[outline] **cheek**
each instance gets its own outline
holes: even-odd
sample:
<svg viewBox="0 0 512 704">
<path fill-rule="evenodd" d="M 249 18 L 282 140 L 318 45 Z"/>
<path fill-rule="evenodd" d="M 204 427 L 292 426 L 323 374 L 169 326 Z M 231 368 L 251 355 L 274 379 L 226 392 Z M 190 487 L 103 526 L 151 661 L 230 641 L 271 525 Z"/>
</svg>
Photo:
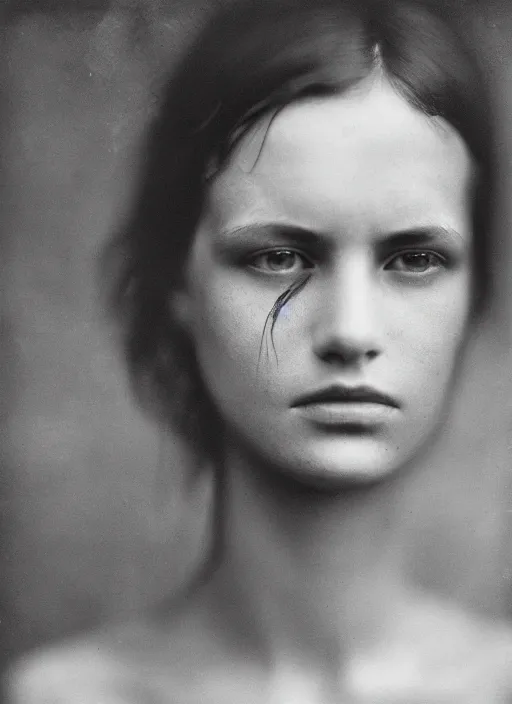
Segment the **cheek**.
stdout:
<svg viewBox="0 0 512 704">
<path fill-rule="evenodd" d="M 470 289 L 468 276 L 461 276 L 452 286 L 416 301 L 410 301 L 402 307 L 402 311 L 395 328 L 395 346 L 408 372 L 409 384 L 432 396 L 443 394 L 451 377 L 467 333 L 470 308 Z"/>
<path fill-rule="evenodd" d="M 194 334 L 197 352 L 201 366 L 206 375 L 218 377 L 228 375 L 230 383 L 237 383 L 241 379 L 251 379 L 257 371 L 259 355 L 267 316 L 273 305 L 273 300 L 265 301 L 252 295 L 243 287 L 237 285 L 236 281 L 224 281 L 206 281 L 197 290 L 195 295 Z"/>
</svg>

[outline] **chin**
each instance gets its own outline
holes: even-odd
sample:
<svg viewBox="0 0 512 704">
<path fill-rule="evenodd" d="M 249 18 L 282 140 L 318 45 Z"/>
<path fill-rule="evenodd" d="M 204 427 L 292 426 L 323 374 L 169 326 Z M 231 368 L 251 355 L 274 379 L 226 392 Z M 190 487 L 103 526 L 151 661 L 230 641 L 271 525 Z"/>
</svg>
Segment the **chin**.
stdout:
<svg viewBox="0 0 512 704">
<path fill-rule="evenodd" d="M 289 458 L 281 464 L 280 469 L 283 474 L 301 484 L 316 489 L 331 491 L 374 485 L 387 481 L 400 473 L 406 466 L 410 466 L 414 452 L 398 452 L 396 446 L 378 441 L 373 438 L 364 437 L 346 439 L 342 441 L 328 442 L 322 447 L 296 449 L 294 458 Z"/>
</svg>

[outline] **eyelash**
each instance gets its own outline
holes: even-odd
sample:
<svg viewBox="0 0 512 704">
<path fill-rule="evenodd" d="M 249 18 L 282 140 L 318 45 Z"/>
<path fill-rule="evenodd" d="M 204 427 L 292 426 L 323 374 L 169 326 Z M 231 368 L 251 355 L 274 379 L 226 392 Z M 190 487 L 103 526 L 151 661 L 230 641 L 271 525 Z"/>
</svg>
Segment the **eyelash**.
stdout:
<svg viewBox="0 0 512 704">
<path fill-rule="evenodd" d="M 302 253 L 292 249 L 281 248 L 279 249 L 267 250 L 258 253 L 249 258 L 248 262 L 251 267 L 259 271 L 265 271 L 262 267 L 256 266 L 255 262 L 260 259 L 273 255 L 285 254 L 286 255 L 293 255 L 302 260 L 302 262 L 308 264 L 300 269 L 303 271 L 307 269 L 313 269 L 314 265 L 309 258 Z M 276 270 L 266 269 L 265 273 L 277 275 L 288 275 L 293 272 L 290 270 Z"/>
<path fill-rule="evenodd" d="M 395 271 L 399 271 L 400 273 L 416 275 L 428 274 L 433 269 L 438 269 L 447 265 L 447 258 L 438 253 L 428 250 L 406 250 L 408 251 L 401 252 L 393 256 L 389 263 L 395 262 L 401 258 L 408 257 L 406 256 L 428 257 L 431 265 L 424 270 L 419 271 L 403 270 L 395 269 Z M 436 264 L 431 264 L 433 260 Z M 387 265 L 385 268 L 389 268 Z"/>
<path fill-rule="evenodd" d="M 411 249 L 395 253 L 387 260 L 383 269 L 396 271 L 405 275 L 420 276 L 429 274 L 433 268 L 438 269 L 447 265 L 447 257 L 437 252 L 425 249 Z M 265 250 L 254 255 L 247 260 L 250 267 L 256 270 L 270 275 L 283 276 L 296 273 L 294 269 L 274 270 L 268 268 L 260 267 L 255 264 L 259 259 L 280 254 L 293 255 L 301 259 L 305 265 L 299 271 L 311 270 L 315 267 L 310 258 L 296 250 L 288 248 L 281 248 L 279 249 Z M 391 269 L 390 265 L 407 256 L 418 257 L 428 257 L 430 265 L 423 270 Z"/>
</svg>

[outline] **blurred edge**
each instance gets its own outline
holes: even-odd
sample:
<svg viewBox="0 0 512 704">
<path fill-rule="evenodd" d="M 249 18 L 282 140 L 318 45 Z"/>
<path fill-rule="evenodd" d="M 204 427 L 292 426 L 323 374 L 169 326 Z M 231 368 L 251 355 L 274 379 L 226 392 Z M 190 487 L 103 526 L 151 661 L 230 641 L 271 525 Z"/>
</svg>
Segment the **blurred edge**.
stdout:
<svg viewBox="0 0 512 704">
<path fill-rule="evenodd" d="M 143 14 L 148 13 L 161 12 L 165 14 L 172 10 L 173 14 L 191 7 L 197 7 L 195 0 L 4 0 L 3 9 L 11 17 L 21 14 L 43 13 L 48 14 L 74 14 L 105 13 L 112 10 L 125 10 Z M 445 0 L 446 4 L 461 9 L 467 8 L 494 9 L 508 6 L 508 0 Z"/>
</svg>

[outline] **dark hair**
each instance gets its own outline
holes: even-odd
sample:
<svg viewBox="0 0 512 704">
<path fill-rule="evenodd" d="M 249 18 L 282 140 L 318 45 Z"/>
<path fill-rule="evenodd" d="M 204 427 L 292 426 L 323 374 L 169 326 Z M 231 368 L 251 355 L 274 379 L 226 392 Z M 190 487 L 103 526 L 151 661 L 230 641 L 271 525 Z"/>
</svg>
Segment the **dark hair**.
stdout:
<svg viewBox="0 0 512 704">
<path fill-rule="evenodd" d="M 172 292 L 182 285 L 184 262 L 203 207 L 209 171 L 222 166 L 234 146 L 257 120 L 303 98 L 340 94 L 370 74 L 378 62 L 398 92 L 425 114 L 444 117 L 461 135 L 479 166 L 473 201 L 475 297 L 473 310 L 480 311 L 488 300 L 490 288 L 490 227 L 495 175 L 490 108 L 480 70 L 453 27 L 453 22 L 430 3 L 416 0 L 278 0 L 238 1 L 213 14 L 169 80 L 161 109 L 150 133 L 140 190 L 125 229 L 114 239 L 110 261 L 117 264 L 114 303 L 122 322 L 128 367 L 138 396 L 171 419 L 195 443 L 217 435 L 209 400 L 201 381 L 190 340 L 171 313 L 169 303 Z"/>
</svg>

